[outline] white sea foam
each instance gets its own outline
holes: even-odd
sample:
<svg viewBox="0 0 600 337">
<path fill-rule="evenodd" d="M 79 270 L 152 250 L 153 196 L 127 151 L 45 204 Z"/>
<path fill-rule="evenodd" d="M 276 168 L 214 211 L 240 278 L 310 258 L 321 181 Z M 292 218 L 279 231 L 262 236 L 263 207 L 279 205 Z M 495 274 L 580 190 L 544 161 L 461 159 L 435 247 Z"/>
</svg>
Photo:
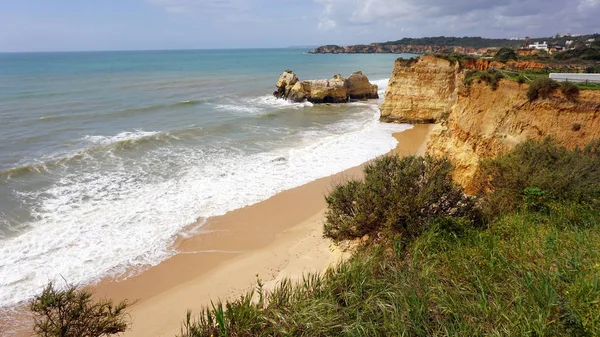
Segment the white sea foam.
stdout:
<svg viewBox="0 0 600 337">
<path fill-rule="evenodd" d="M 214 107 L 217 109 L 243 113 L 248 114 L 259 115 L 271 110 L 274 108 L 301 108 L 314 106 L 313 104 L 307 101 L 298 103 L 283 99 L 279 99 L 271 95 L 262 96 L 251 98 L 246 98 L 226 104 L 219 104 Z"/>
<path fill-rule="evenodd" d="M 216 105 L 215 108 L 221 110 L 226 110 L 238 112 L 255 114 L 263 112 L 262 108 L 257 107 L 240 105 L 230 104 L 222 104 L 220 105 Z"/>
<path fill-rule="evenodd" d="M 371 83 L 377 85 L 378 87 L 378 93 L 380 97 L 383 97 L 385 94 L 389 82 L 389 78 L 385 78 L 387 79 L 382 79 L 371 81 Z"/>
<path fill-rule="evenodd" d="M 4 242 L 0 248 L 0 305 L 10 305 L 27 299 L 38 291 L 49 281 L 64 278 L 73 283 L 88 283 L 110 274 L 114 275 L 156 264 L 175 253 L 170 246 L 179 234 L 189 235 L 189 225 L 198 218 L 219 215 L 266 199 L 277 193 L 357 165 L 391 150 L 397 144 L 391 133 L 409 129 L 408 125 L 382 124 L 378 122 L 379 111 L 375 105 L 365 107 L 364 118 L 336 123 L 329 129 L 315 130 L 305 133 L 299 143 L 275 150 L 250 155 L 224 148 L 204 150 L 191 147 L 165 147 L 150 151 L 138 165 L 125 167 L 116 162 L 109 171 L 91 168 L 85 172 L 66 174 L 54 185 L 46 189 L 22 196 L 37 203 L 33 210 L 35 221 L 29 224 L 31 230 Z M 125 139 L 148 136 L 151 132 L 137 131 L 109 137 L 88 138 L 89 141 L 105 144 Z M 148 172 L 168 172 L 174 166 L 185 167 L 164 179 L 158 179 Z"/>
<path fill-rule="evenodd" d="M 313 103 L 307 101 L 298 103 L 290 101 L 285 99 L 281 99 L 277 98 L 272 95 L 264 95 L 266 96 L 261 96 L 257 98 L 249 99 L 248 102 L 260 106 L 274 108 L 272 107 L 279 108 L 289 108 L 287 107 L 300 108 L 309 107 L 313 106 Z"/>
<path fill-rule="evenodd" d="M 152 136 L 158 134 L 158 132 L 152 131 L 135 130 L 131 132 L 122 132 L 116 135 L 112 136 L 86 135 L 83 139 L 89 142 L 100 145 L 107 145 L 115 143 L 126 140 L 135 140 L 143 138 Z"/>
</svg>

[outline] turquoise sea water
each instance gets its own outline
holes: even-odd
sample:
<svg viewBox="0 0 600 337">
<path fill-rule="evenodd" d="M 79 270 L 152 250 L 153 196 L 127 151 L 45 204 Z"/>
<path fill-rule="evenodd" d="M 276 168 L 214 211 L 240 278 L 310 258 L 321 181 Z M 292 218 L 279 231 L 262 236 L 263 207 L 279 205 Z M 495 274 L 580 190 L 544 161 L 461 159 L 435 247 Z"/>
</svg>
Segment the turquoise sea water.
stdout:
<svg viewBox="0 0 600 337">
<path fill-rule="evenodd" d="M 396 143 L 391 134 L 407 126 L 379 124 L 377 101 L 315 106 L 309 103 L 293 104 L 270 96 L 280 73 L 287 69 L 293 69 L 301 79 L 329 78 L 338 72 L 347 77 L 352 71 L 361 70 L 384 91 L 397 55 L 308 55 L 297 49 L 269 50 L 164 51 L 0 54 L 0 306 L 11 305 L 27 299 L 49 281 L 64 278 L 73 283 L 88 283 L 106 275 L 122 275 L 138 268 L 156 264 L 175 253 L 171 245 L 178 236 L 194 234 L 183 231 L 192 222 L 261 201 L 279 192 L 352 167 L 392 149 Z"/>
</svg>

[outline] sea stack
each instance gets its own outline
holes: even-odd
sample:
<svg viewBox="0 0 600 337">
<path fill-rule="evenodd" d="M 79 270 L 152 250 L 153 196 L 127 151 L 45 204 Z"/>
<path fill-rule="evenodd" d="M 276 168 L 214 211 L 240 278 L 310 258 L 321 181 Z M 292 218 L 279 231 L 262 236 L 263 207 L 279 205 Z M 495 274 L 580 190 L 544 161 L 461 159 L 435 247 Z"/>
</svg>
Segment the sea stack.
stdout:
<svg viewBox="0 0 600 337">
<path fill-rule="evenodd" d="M 346 86 L 348 89 L 349 95 L 351 99 L 356 99 L 360 100 L 369 99 L 378 99 L 378 86 L 370 83 L 366 75 L 365 75 L 360 71 L 351 74 L 346 80 Z"/>
<path fill-rule="evenodd" d="M 351 99 L 361 100 L 378 98 L 378 86 L 370 83 L 367 77 L 361 72 L 352 73 L 346 80 L 342 75 L 338 74 L 328 80 L 324 79 L 320 80 L 308 80 L 300 81 L 294 72 L 290 70 L 286 70 L 280 77 L 276 85 L 277 90 L 273 93 L 276 98 L 288 99 L 294 102 L 299 102 L 308 101 L 312 103 L 343 103 L 347 102 Z"/>
</svg>

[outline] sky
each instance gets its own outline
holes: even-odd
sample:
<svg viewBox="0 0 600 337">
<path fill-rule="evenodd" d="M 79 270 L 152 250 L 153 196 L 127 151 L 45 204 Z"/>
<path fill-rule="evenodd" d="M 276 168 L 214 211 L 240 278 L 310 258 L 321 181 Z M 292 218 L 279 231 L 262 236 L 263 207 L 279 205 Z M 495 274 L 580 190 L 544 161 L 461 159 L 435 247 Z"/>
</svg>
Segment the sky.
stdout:
<svg viewBox="0 0 600 337">
<path fill-rule="evenodd" d="M 538 37 L 552 36 L 558 33 L 600 33 L 600 0 L 326 0 L 0 0 L 0 52 L 15 51 L 137 50 L 160 49 L 269 48 L 331 44 L 345 45 L 396 40 L 406 37 L 446 36 L 521 37 L 525 36 Z"/>
</svg>

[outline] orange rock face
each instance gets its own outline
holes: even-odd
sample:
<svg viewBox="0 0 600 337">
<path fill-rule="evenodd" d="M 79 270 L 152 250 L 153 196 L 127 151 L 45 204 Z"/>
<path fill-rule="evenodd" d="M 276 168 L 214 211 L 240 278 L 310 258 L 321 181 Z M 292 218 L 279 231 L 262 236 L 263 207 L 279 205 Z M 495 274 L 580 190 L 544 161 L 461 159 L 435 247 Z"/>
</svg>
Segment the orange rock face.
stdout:
<svg viewBox="0 0 600 337">
<path fill-rule="evenodd" d="M 464 69 L 473 69 L 480 70 L 485 71 L 483 70 L 488 70 L 491 64 L 494 63 L 498 63 L 496 62 L 491 62 L 490 60 L 484 59 L 467 59 L 461 62 L 461 68 Z"/>
<path fill-rule="evenodd" d="M 516 52 L 518 56 L 527 56 L 536 55 L 540 53 L 540 50 L 534 49 L 518 49 Z"/>
<path fill-rule="evenodd" d="M 481 159 L 492 157 L 509 151 L 518 144 L 528 139 L 540 140 L 550 135 L 559 144 L 569 148 L 582 147 L 594 139 L 600 138 L 600 91 L 582 91 L 576 102 L 567 99 L 558 93 L 547 99 L 530 102 L 526 97 L 527 87 L 504 79 L 495 92 L 487 84 L 475 84 L 471 87 L 459 86 L 457 99 L 447 120 L 435 128 L 426 148 L 430 154 L 447 156 L 455 166 L 455 180 L 465 187 L 468 192 L 474 192 L 479 187 L 474 185 L 473 179 Z"/>
<path fill-rule="evenodd" d="M 550 67 L 546 64 L 541 63 L 533 60 L 529 61 L 521 61 L 509 60 L 506 64 L 508 68 L 515 70 L 542 70 L 547 68 Z"/>
</svg>

